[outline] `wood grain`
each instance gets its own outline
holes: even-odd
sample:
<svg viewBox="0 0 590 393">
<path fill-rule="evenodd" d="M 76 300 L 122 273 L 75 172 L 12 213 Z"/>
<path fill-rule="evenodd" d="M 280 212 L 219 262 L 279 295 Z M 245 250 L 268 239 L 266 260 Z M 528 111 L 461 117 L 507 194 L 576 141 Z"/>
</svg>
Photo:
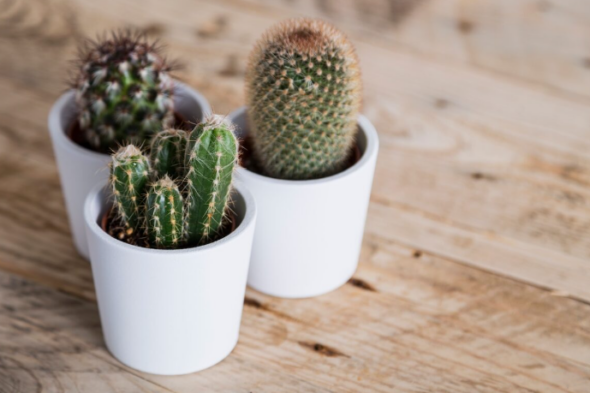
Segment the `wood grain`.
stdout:
<svg viewBox="0 0 590 393">
<path fill-rule="evenodd" d="M 335 292 L 318 298 L 294 301 L 268 297 L 251 290 L 247 292 L 240 341 L 231 356 L 212 369 L 182 377 L 161 377 L 139 373 L 122 366 L 107 353 L 102 343 L 96 306 L 82 299 L 34 284 L 6 273 L 0 273 L 0 368 L 15 386 L 37 385 L 49 390 L 63 384 L 65 391 L 75 391 L 74 387 L 92 383 L 96 387 L 112 383 L 114 391 L 136 383 L 135 391 L 193 391 L 197 388 L 231 392 L 328 391 L 349 391 L 530 392 L 585 392 L 590 383 L 590 344 L 588 306 L 521 283 L 480 271 L 369 235 L 356 280 Z"/>
<path fill-rule="evenodd" d="M 273 2 L 266 0 L 172 1 L 0 0 L 0 351 L 0 392 L 110 392 L 211 391 L 234 392 L 328 391 L 547 392 L 590 392 L 590 97 L 589 6 L 586 0 L 472 0 L 296 0 Z M 250 47 L 265 29 L 283 18 L 303 15 L 319 16 L 335 23 L 351 37 L 357 47 L 364 75 L 364 111 L 379 130 L 381 145 L 359 271 L 347 286 L 320 298 L 294 301 L 271 298 L 248 290 L 239 345 L 229 358 L 212 369 L 185 377 L 167 378 L 138 373 L 119 364 L 103 347 L 90 268 L 74 251 L 45 120 L 51 106 L 64 89 L 77 42 L 110 28 L 133 26 L 162 39 L 171 54 L 186 66 L 177 76 L 205 94 L 217 113 L 227 113 L 243 104 L 243 73 Z"/>
</svg>

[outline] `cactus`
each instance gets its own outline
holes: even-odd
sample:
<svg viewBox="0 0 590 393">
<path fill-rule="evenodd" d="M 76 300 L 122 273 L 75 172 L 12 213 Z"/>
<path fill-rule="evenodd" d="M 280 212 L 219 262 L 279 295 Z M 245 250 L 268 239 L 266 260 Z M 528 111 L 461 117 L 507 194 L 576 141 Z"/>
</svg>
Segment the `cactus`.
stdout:
<svg viewBox="0 0 590 393">
<path fill-rule="evenodd" d="M 186 148 L 186 133 L 181 130 L 170 129 L 156 134 L 152 140 L 150 157 L 154 174 L 158 178 L 167 175 L 174 179 L 184 174 L 184 159 Z"/>
<path fill-rule="evenodd" d="M 153 141 L 151 164 L 138 148 L 132 145 L 122 147 L 112 156 L 111 173 L 111 182 L 115 199 L 116 221 L 125 223 L 125 233 L 119 229 L 115 232 L 119 238 L 133 244 L 141 244 L 142 235 L 146 235 L 150 247 L 167 249 L 204 244 L 216 239 L 223 225 L 228 207 L 233 170 L 237 161 L 238 143 L 233 133 L 233 127 L 218 116 L 213 116 L 194 128 L 187 140 L 182 131 L 167 131 Z M 147 183 L 150 178 L 155 181 L 148 187 Z M 186 152 L 181 151 L 182 144 L 186 145 Z M 170 172 L 177 174 L 175 179 L 171 178 Z M 180 190 L 184 190 L 185 198 Z M 159 168 L 156 175 L 155 167 Z"/>
<path fill-rule="evenodd" d="M 286 21 L 270 29 L 260 40 L 250 56 L 246 77 L 246 91 L 254 159 L 266 175 L 284 179 L 313 179 L 332 175 L 344 169 L 350 156 L 356 131 L 356 118 L 360 108 L 361 83 L 358 62 L 353 46 L 341 32 L 323 21 L 310 19 L 296 19 Z"/>
<path fill-rule="evenodd" d="M 80 49 L 79 71 L 73 85 L 76 90 L 76 99 L 79 109 L 79 123 L 85 143 L 94 150 L 105 153 L 113 150 L 116 146 L 128 143 L 140 145 L 162 129 L 171 126 L 174 120 L 173 105 L 173 83 L 168 74 L 171 68 L 159 53 L 155 44 L 148 43 L 144 37 L 127 31 L 112 34 L 110 38 L 100 39 L 96 42 L 90 42 Z"/>
<path fill-rule="evenodd" d="M 189 135 L 185 163 L 187 169 L 186 180 L 188 199 L 187 206 L 185 210 L 185 232 L 188 242 L 193 244 L 206 242 L 219 231 L 226 213 L 229 197 L 229 193 L 234 167 L 237 161 L 238 153 L 238 143 L 234 135 L 232 126 L 219 116 L 213 116 L 204 123 L 199 124 Z"/>
<path fill-rule="evenodd" d="M 139 149 L 132 145 L 128 145 L 119 149 L 112 157 L 111 168 L 111 183 L 115 200 L 115 205 L 122 222 L 128 227 L 130 232 L 135 231 L 142 226 L 142 215 L 145 196 L 144 193 L 149 177 L 150 166 L 147 158 L 143 155 Z"/>
<path fill-rule="evenodd" d="M 173 182 L 167 174 L 165 177 L 159 180 L 151 186 L 147 194 L 146 217 L 146 222 L 147 232 L 150 243 L 157 248 L 166 249 L 174 248 L 178 247 L 183 238 L 183 217 L 184 213 L 183 200 L 177 185 Z"/>
</svg>

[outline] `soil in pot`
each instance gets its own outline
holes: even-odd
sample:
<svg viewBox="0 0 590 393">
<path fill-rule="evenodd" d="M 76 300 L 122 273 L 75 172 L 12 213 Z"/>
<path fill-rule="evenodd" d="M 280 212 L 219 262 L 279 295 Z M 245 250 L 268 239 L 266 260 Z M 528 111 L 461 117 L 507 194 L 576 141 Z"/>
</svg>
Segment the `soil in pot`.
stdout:
<svg viewBox="0 0 590 393">
<path fill-rule="evenodd" d="M 66 134 L 73 142 L 82 147 L 93 151 L 95 150 L 87 144 L 86 140 L 83 137 L 78 120 L 74 120 L 69 126 Z M 179 113 L 175 112 L 174 115 L 175 119 L 173 128 L 186 131 L 192 131 L 194 124 L 186 120 L 186 118 Z"/>
<path fill-rule="evenodd" d="M 256 161 L 253 157 L 252 150 L 253 152 L 252 139 L 249 135 L 240 140 L 240 144 L 239 165 L 257 174 L 264 176 L 269 177 Z M 360 160 L 362 154 L 356 142 L 351 149 L 347 165 L 342 171 L 344 171 L 353 166 Z"/>
<path fill-rule="evenodd" d="M 100 223 L 103 230 L 112 237 L 116 239 L 129 244 L 146 248 L 151 248 L 147 240 L 144 235 L 136 232 L 125 226 L 112 207 L 110 207 L 107 212 L 103 215 Z M 214 239 L 211 240 L 208 244 L 212 243 L 225 237 L 232 233 L 236 228 L 236 215 L 230 211 L 223 225 L 221 230 Z M 180 247 L 183 248 L 191 248 L 189 247 Z"/>
</svg>

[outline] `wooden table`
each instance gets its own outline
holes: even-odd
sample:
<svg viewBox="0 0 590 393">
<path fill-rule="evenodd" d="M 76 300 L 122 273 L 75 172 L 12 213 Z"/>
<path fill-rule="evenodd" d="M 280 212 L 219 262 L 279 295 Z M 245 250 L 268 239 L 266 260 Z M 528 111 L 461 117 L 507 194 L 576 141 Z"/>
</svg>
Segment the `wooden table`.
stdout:
<svg viewBox="0 0 590 393">
<path fill-rule="evenodd" d="M 283 0 L 151 1 L 0 0 L 0 392 L 353 392 L 590 392 L 590 28 L 590 3 L 586 0 Z M 77 40 L 111 28 L 132 25 L 160 38 L 186 67 L 177 76 L 205 94 L 217 113 L 227 113 L 243 103 L 243 72 L 250 47 L 265 29 L 283 18 L 301 15 L 319 16 L 333 22 L 349 35 L 357 47 L 364 74 L 364 111 L 380 132 L 381 147 L 359 268 L 350 283 L 327 295 L 307 300 L 281 300 L 248 289 L 239 344 L 228 358 L 212 369 L 182 377 L 159 377 L 130 370 L 113 359 L 104 347 L 89 264 L 77 255 L 72 244 L 46 122 L 50 106 L 64 89 Z"/>
</svg>

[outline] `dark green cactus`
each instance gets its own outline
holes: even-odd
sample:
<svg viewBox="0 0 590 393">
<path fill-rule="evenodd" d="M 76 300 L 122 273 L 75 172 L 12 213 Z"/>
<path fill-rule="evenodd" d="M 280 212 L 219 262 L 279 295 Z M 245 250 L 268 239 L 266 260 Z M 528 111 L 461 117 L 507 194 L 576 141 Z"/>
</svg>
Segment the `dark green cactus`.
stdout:
<svg viewBox="0 0 590 393">
<path fill-rule="evenodd" d="M 173 179 L 180 177 L 184 175 L 184 159 L 186 148 L 186 133 L 181 130 L 170 129 L 157 133 L 154 137 L 151 145 L 150 156 L 155 177 L 160 178 L 167 174 Z"/>
<path fill-rule="evenodd" d="M 154 247 L 162 249 L 173 249 L 179 247 L 183 239 L 183 218 L 184 214 L 183 199 L 176 183 L 165 174 L 165 177 L 152 184 L 148 191 L 147 198 L 146 213 L 146 224 L 149 241 Z"/>
<path fill-rule="evenodd" d="M 194 128 L 187 141 L 183 132 L 164 131 L 162 136 L 154 140 L 151 157 L 155 161 L 150 164 L 148 159 L 139 149 L 132 145 L 120 148 L 113 156 L 111 167 L 111 181 L 115 198 L 115 209 L 118 214 L 117 221 L 125 222 L 126 232 L 116 231 L 118 237 L 132 244 L 141 244 L 140 240 L 146 237 L 151 247 L 167 249 L 204 244 L 216 239 L 224 222 L 228 210 L 229 196 L 234 168 L 237 161 L 238 143 L 233 133 L 233 127 L 221 117 L 214 116 Z M 146 186 L 149 178 L 155 180 L 150 187 Z M 174 180 L 169 176 L 170 171 L 178 176 Z M 159 165 L 158 176 L 150 167 L 154 168 Z M 187 145 L 183 156 L 180 146 Z M 179 163 L 179 153 L 186 164 Z M 163 158 L 163 150 L 167 150 L 169 155 Z M 186 194 L 184 200 L 182 190 Z"/>
<path fill-rule="evenodd" d="M 251 55 L 246 75 L 248 111 L 255 161 L 268 176 L 285 179 L 313 179 L 332 175 L 344 169 L 350 156 L 356 131 L 356 120 L 360 107 L 361 80 L 357 57 L 353 47 L 344 34 L 321 20 L 297 19 L 286 21 L 270 29 L 257 44 Z"/>
<path fill-rule="evenodd" d="M 148 182 L 150 167 L 148 159 L 143 155 L 139 149 L 132 145 L 128 145 L 119 149 L 112 157 L 111 168 L 111 183 L 115 200 L 115 206 L 122 221 L 132 231 L 137 231 L 143 225 L 143 209 L 145 197 L 145 189 Z"/>
<path fill-rule="evenodd" d="M 238 153 L 238 143 L 233 133 L 232 125 L 219 116 L 213 116 L 197 126 L 189 135 L 185 163 L 186 167 L 187 205 L 185 211 L 185 233 L 190 244 L 195 244 L 207 242 L 218 233 L 226 213 L 234 167 L 237 161 Z"/>
<path fill-rule="evenodd" d="M 76 98 L 79 109 L 79 124 L 86 143 L 94 150 L 105 153 L 111 151 L 119 145 L 129 143 L 140 145 L 147 141 L 157 132 L 172 125 L 174 120 L 173 105 L 173 83 L 168 74 L 171 68 L 159 53 L 155 45 L 147 42 L 143 36 L 127 32 L 113 33 L 110 38 L 88 43 L 80 52 L 79 73 L 73 84 L 77 92 Z"/>
</svg>

